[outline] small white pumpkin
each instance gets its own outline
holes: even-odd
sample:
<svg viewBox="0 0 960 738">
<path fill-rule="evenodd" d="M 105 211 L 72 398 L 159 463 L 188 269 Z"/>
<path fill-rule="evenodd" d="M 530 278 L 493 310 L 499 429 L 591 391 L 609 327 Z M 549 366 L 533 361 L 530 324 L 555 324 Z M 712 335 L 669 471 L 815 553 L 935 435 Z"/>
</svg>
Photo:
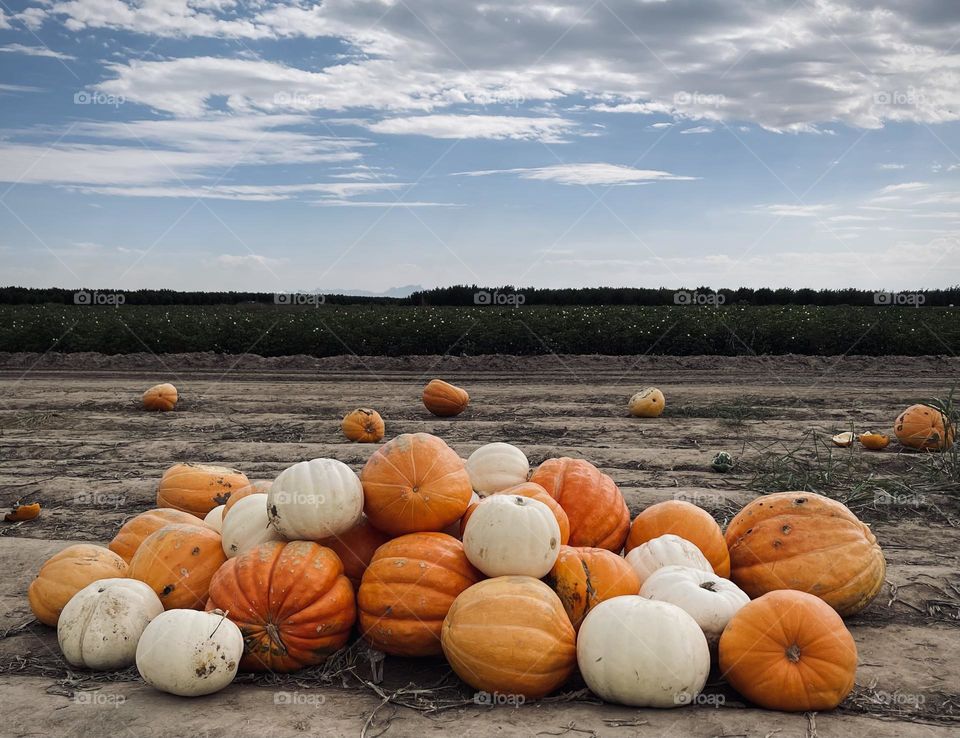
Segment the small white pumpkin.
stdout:
<svg viewBox="0 0 960 738">
<path fill-rule="evenodd" d="M 317 540 L 342 534 L 354 527 L 360 520 L 364 504 L 363 488 L 358 476 L 348 466 L 337 460 L 321 458 L 297 463 L 287 468 L 277 476 L 268 494 L 267 508 L 272 526 L 287 540 Z"/>
<path fill-rule="evenodd" d="M 233 505 L 222 523 L 222 547 L 227 557 L 232 558 L 244 553 L 262 543 L 274 540 L 282 540 L 281 536 L 270 524 L 267 508 L 267 493 L 255 493 L 242 498 Z"/>
<path fill-rule="evenodd" d="M 676 605 L 646 599 L 637 595 L 623 595 L 601 602 L 590 611 L 582 623 L 577 640 L 577 656 L 580 672 L 591 691 L 606 701 L 632 706 L 667 708 L 691 704 L 705 685 L 710 669 L 711 658 L 706 638 L 694 619 Z"/>
<path fill-rule="evenodd" d="M 464 529 L 463 543 L 466 556 L 475 567 L 488 576 L 523 575 L 540 579 L 551 570 L 560 553 L 560 529 L 553 512 L 543 503 L 534 499 L 514 495 L 502 494 L 483 499 L 474 510 Z"/>
<path fill-rule="evenodd" d="M 650 540 L 633 549 L 624 558 L 638 576 L 641 586 L 656 570 L 666 566 L 676 565 L 696 568 L 712 574 L 714 569 L 697 546 L 683 538 L 672 534 L 666 534 Z"/>
<path fill-rule="evenodd" d="M 679 607 L 693 617 L 703 631 L 712 650 L 716 650 L 721 634 L 729 621 L 740 608 L 750 602 L 750 597 L 734 583 L 709 572 L 689 567 L 672 565 L 658 569 L 642 585 L 639 595 L 649 599 L 671 603 Z"/>
<path fill-rule="evenodd" d="M 183 609 L 171 609 L 156 617 L 144 630 L 136 649 L 136 663 L 138 671 L 147 684 L 159 690 L 181 696 L 198 696 L 214 693 L 228 686 L 235 678 L 243 652 L 243 637 L 239 628 L 219 610 L 207 612 Z"/>
<path fill-rule="evenodd" d="M 482 446 L 474 451 L 466 461 L 466 467 L 474 490 L 482 496 L 505 490 L 527 481 L 530 470 L 528 459 L 520 449 L 508 443 L 494 442 Z"/>
<path fill-rule="evenodd" d="M 225 509 L 225 505 L 219 505 L 208 512 L 203 521 L 207 526 L 219 533 L 222 533 L 223 517 Z"/>
<path fill-rule="evenodd" d="M 141 581 L 125 578 L 110 578 L 93 582 L 79 591 L 68 601 L 61 614 L 57 626 L 58 641 L 64 657 L 71 665 L 98 671 L 118 670 L 131 666 L 135 661 L 137 644 L 148 623 L 164 611 L 163 604 L 151 587 Z"/>
</svg>

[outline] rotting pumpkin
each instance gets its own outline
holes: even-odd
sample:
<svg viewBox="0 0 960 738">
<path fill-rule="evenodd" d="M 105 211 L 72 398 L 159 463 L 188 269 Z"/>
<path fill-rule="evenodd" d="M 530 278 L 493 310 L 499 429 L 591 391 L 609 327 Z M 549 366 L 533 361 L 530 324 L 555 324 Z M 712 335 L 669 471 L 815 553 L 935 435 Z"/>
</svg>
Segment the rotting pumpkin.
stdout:
<svg viewBox="0 0 960 738">
<path fill-rule="evenodd" d="M 574 547 L 563 545 L 556 562 L 544 580 L 558 596 L 574 628 L 578 629 L 589 611 L 599 603 L 616 596 L 638 594 L 640 587 L 639 578 L 628 563 L 621 557 L 605 549 L 585 547 Z"/>
<path fill-rule="evenodd" d="M 346 414 L 341 423 L 341 428 L 345 436 L 351 441 L 365 443 L 377 443 L 384 437 L 385 425 L 381 416 L 377 411 L 370 408 L 359 408 Z"/>
</svg>

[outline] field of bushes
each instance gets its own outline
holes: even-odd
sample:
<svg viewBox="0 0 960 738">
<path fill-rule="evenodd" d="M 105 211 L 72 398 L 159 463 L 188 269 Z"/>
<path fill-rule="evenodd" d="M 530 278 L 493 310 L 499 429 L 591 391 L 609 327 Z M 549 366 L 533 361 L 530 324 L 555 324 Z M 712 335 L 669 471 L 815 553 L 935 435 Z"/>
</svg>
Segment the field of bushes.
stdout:
<svg viewBox="0 0 960 738">
<path fill-rule="evenodd" d="M 256 304 L 221 305 L 0 305 L 0 352 L 100 352 L 110 354 L 139 352 L 172 353 L 210 351 L 235 354 L 332 356 L 346 354 L 368 355 L 591 354 L 731 355 L 771 354 L 844 355 L 955 355 L 960 349 L 960 308 L 930 307 L 776 305 L 676 306 L 527 306 L 520 308 L 478 307 L 422 307 L 403 305 L 349 305 L 283 306 Z"/>
</svg>

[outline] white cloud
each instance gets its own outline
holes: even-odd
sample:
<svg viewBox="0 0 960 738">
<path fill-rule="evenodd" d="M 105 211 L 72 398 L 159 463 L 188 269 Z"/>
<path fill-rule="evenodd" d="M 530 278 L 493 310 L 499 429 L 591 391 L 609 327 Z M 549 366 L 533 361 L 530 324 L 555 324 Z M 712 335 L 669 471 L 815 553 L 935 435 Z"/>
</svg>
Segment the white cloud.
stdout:
<svg viewBox="0 0 960 738">
<path fill-rule="evenodd" d="M 312 205 L 324 207 L 347 207 L 370 208 L 392 208 L 401 209 L 406 208 L 437 207 L 445 208 L 450 207 L 464 207 L 460 203 L 440 202 L 416 201 L 372 201 L 331 199 L 314 201 Z"/>
<path fill-rule="evenodd" d="M 77 58 L 72 55 L 52 50 L 45 46 L 28 46 L 17 43 L 0 46 L 0 52 L 21 54 L 31 56 L 52 58 L 62 60 L 73 60 Z"/>
<path fill-rule="evenodd" d="M 636 185 L 661 180 L 695 180 L 697 177 L 681 176 L 658 170 L 645 170 L 626 166 L 604 163 L 572 163 L 533 168 L 520 168 L 496 170 L 485 170 L 457 173 L 464 176 L 483 176 L 501 174 L 515 174 L 524 179 L 556 182 L 567 185 Z"/>
<path fill-rule="evenodd" d="M 0 30 L 7 29 L 11 28 L 8 17 L 2 8 L 0 8 Z"/>
<path fill-rule="evenodd" d="M 761 211 L 780 217 L 818 217 L 823 213 L 831 208 L 831 205 L 821 204 L 814 204 L 810 205 L 802 204 L 771 204 L 760 208 Z"/>
<path fill-rule="evenodd" d="M 712 133 L 714 129 L 708 126 L 698 126 L 686 129 L 680 131 L 681 134 L 707 134 Z"/>
<path fill-rule="evenodd" d="M 882 163 L 877 166 L 881 170 L 900 170 L 905 169 L 905 165 L 898 163 Z"/>
<path fill-rule="evenodd" d="M 515 116 L 481 115 L 428 115 L 398 118 L 390 118 L 380 121 L 363 123 L 372 132 L 383 134 L 418 135 L 444 139 L 494 139 L 535 140 L 551 143 L 563 142 L 563 136 L 575 126 L 574 122 L 560 118 L 546 118 Z"/>
<path fill-rule="evenodd" d="M 929 187 L 929 183 L 917 182 L 908 182 L 885 186 L 882 188 L 881 193 L 887 194 L 901 192 L 911 192 L 923 190 Z"/>
<path fill-rule="evenodd" d="M 876 217 L 849 214 L 847 215 L 838 215 L 829 217 L 828 220 L 832 222 L 857 222 L 862 221 L 864 222 L 875 221 Z"/>
<path fill-rule="evenodd" d="M 241 255 L 223 254 L 217 256 L 216 261 L 219 265 L 236 268 L 265 267 L 279 266 L 284 263 L 287 259 L 278 259 L 254 253 Z"/>
<path fill-rule="evenodd" d="M 339 198 L 353 197 L 411 186 L 406 183 L 350 183 L 336 182 L 287 185 L 200 185 L 195 187 L 177 186 L 114 187 L 110 186 L 86 186 L 74 188 L 84 193 L 128 197 L 214 199 L 269 202 L 291 199 L 297 195 L 310 194 L 324 194 Z"/>
</svg>

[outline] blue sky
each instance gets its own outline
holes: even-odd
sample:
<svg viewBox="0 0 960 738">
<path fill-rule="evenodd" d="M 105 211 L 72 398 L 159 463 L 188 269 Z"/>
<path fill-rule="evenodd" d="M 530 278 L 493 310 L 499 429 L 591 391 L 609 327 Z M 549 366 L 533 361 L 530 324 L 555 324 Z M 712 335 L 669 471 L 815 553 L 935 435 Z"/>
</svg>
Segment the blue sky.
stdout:
<svg viewBox="0 0 960 738">
<path fill-rule="evenodd" d="M 549 286 L 799 286 L 905 289 L 960 284 L 960 4 L 944 0 L 606 0 L 600 2 L 403 0 L 236 2 L 229 0 L 0 0 L 0 283 L 33 286 L 289 290 L 387 289 L 394 286 L 473 283 Z"/>
</svg>

